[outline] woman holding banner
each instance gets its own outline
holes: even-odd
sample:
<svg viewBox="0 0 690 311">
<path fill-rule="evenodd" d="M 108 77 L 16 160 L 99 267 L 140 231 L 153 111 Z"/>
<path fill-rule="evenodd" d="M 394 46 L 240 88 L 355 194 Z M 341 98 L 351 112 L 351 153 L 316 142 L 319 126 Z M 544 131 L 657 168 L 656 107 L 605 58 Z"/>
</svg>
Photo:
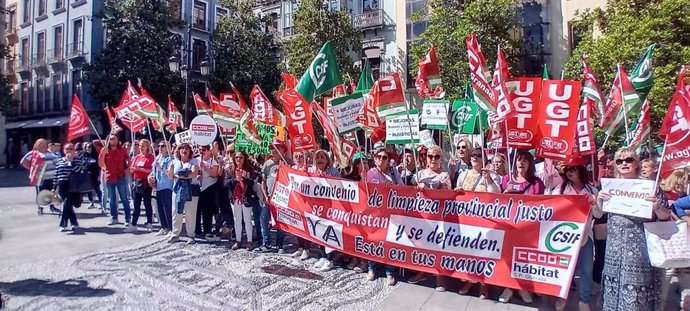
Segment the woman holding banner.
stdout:
<svg viewBox="0 0 690 311">
<path fill-rule="evenodd" d="M 508 174 L 507 168 L 506 165 L 507 161 L 506 156 L 501 153 L 496 153 L 493 157 L 491 161 L 491 166 L 494 171 L 501 179 Z"/>
<path fill-rule="evenodd" d="M 310 244 L 308 240 L 297 236 L 294 237 L 297 239 L 298 245 L 298 250 L 291 254 L 291 257 L 299 257 L 300 260 L 306 260 L 310 258 L 309 252 L 309 248 Z M 306 172 L 310 169 L 306 161 L 306 152 L 295 152 L 293 157 L 295 164 L 291 167 L 299 171 Z"/>
<path fill-rule="evenodd" d="M 197 160 L 192 157 L 193 150 L 189 144 L 183 143 L 177 147 L 174 159 L 168 170 L 168 177 L 173 180 L 173 196 L 172 194 L 173 208 L 172 230 L 170 233 L 167 241 L 170 243 L 178 241 L 180 236 L 184 217 L 185 228 L 188 236 L 187 244 L 193 244 L 194 242 L 196 221 L 197 197 L 192 195 L 192 180 L 197 178 L 199 167 Z"/>
<path fill-rule="evenodd" d="M 592 298 L 593 278 L 593 259 L 594 255 L 593 242 L 594 236 L 592 228 L 593 219 L 602 217 L 603 213 L 596 203 L 596 198 L 598 191 L 594 186 L 589 183 L 589 174 L 586 169 L 584 160 L 579 157 L 572 157 L 565 162 L 564 175 L 564 181 L 558 186 L 551 191 L 550 195 L 586 195 L 591 206 L 589 218 L 585 228 L 586 238 L 582 239 L 580 251 L 578 256 L 577 267 L 580 271 L 580 275 L 578 287 L 579 291 L 579 311 L 589 311 Z M 559 298 L 556 303 L 556 310 L 564 310 L 567 300 Z"/>
<path fill-rule="evenodd" d="M 607 239 L 603 280 L 604 294 L 603 311 L 647 311 L 658 310 L 662 307 L 660 299 L 662 270 L 651 266 L 645 238 L 644 223 L 651 220 L 632 216 L 609 213 Z M 621 179 L 637 179 L 640 175 L 640 164 L 636 153 L 631 148 L 621 148 L 615 154 L 615 177 Z M 662 191 L 657 191 L 655 198 L 651 199 L 654 203 L 654 213 L 657 219 L 662 221 L 670 219 L 671 212 Z M 612 198 L 608 190 L 601 190 L 598 196 L 598 205 L 603 207 L 603 202 Z"/>
<path fill-rule="evenodd" d="M 544 194 L 545 188 L 543 181 L 535 175 L 535 161 L 533 155 L 527 151 L 522 151 L 518 153 L 515 166 L 513 168 L 513 172 L 503 177 L 501 184 L 501 188 L 504 193 L 512 193 L 538 195 Z M 503 303 L 507 303 L 513 295 L 513 289 L 505 288 L 498 300 Z M 530 293 L 524 290 L 520 290 L 519 294 L 522 300 L 527 303 L 531 303 L 533 300 Z"/>
<path fill-rule="evenodd" d="M 327 151 L 318 148 L 313 154 L 313 166 L 309 167 L 308 172 L 317 174 L 322 176 L 341 177 L 340 171 L 333 167 L 332 163 Z M 333 264 L 334 250 L 327 250 L 324 246 L 320 246 L 320 259 L 314 264 L 314 268 L 318 269 L 321 271 L 330 271 L 334 266 Z M 278 245 L 279 249 L 281 249 L 283 245 Z"/>
<path fill-rule="evenodd" d="M 356 181 L 362 181 L 366 175 L 369 169 L 368 160 L 365 154 L 360 152 L 361 153 L 356 153 L 353 157 L 351 166 L 343 170 L 344 178 L 349 180 Z M 347 268 L 356 272 L 363 272 L 367 270 L 368 266 L 365 260 L 352 256 L 347 266 Z"/>
</svg>

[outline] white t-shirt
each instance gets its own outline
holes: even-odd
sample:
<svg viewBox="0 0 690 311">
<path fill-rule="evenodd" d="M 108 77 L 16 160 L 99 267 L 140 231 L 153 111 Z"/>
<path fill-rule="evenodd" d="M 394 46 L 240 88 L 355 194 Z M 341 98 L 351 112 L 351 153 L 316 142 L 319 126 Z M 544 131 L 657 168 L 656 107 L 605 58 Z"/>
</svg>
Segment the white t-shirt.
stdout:
<svg viewBox="0 0 690 311">
<path fill-rule="evenodd" d="M 198 168 L 198 162 L 196 158 L 192 158 L 189 162 L 184 163 L 180 160 L 178 159 L 174 159 L 171 164 L 173 168 L 173 174 L 174 174 L 179 170 L 183 168 L 189 169 L 191 172 L 191 170 L 193 166 L 197 166 Z M 196 180 L 196 177 L 195 179 L 192 180 Z"/>
<path fill-rule="evenodd" d="M 201 183 L 200 187 L 201 191 L 203 191 L 211 186 L 216 183 L 218 177 L 211 177 L 209 172 L 200 168 L 201 179 Z M 200 157 L 195 159 L 196 160 L 207 169 L 211 168 L 213 166 L 218 166 L 219 164 L 215 159 L 211 158 L 205 161 Z"/>
</svg>

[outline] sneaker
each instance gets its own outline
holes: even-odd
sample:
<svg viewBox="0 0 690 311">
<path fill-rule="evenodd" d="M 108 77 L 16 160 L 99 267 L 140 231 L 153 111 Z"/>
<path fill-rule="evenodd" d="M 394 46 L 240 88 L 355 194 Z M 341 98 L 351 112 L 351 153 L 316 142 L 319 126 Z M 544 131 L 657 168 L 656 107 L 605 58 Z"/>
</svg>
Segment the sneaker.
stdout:
<svg viewBox="0 0 690 311">
<path fill-rule="evenodd" d="M 166 241 L 167 243 L 171 243 L 178 242 L 180 240 L 178 236 L 174 235 L 172 235 L 168 237 Z"/>
<path fill-rule="evenodd" d="M 281 254 L 285 254 L 285 252 L 284 248 L 279 248 L 277 252 L 277 253 L 283 255 Z"/>
<path fill-rule="evenodd" d="M 106 224 L 109 225 L 117 225 L 119 223 L 117 219 L 112 219 Z"/>
<path fill-rule="evenodd" d="M 74 225 L 71 227 L 71 231 L 76 231 L 80 228 L 78 226 Z"/>
<path fill-rule="evenodd" d="M 186 244 L 194 244 L 196 243 L 195 238 L 196 237 L 188 237 L 188 240 L 187 238 Z"/>
<path fill-rule="evenodd" d="M 57 215 L 61 214 L 61 210 L 56 208 L 55 207 L 51 205 L 50 208 L 51 213 L 54 214 L 59 214 Z"/>
<path fill-rule="evenodd" d="M 210 242 L 216 242 L 220 241 L 220 237 L 217 236 L 213 234 L 206 234 L 205 237 L 206 240 Z"/>
<path fill-rule="evenodd" d="M 390 275 L 388 276 L 387 277 L 387 285 L 390 286 L 394 286 L 396 284 L 396 280 L 394 276 Z"/>
<path fill-rule="evenodd" d="M 93 202 L 91 203 L 87 206 L 87 209 L 92 209 L 96 208 L 95 204 Z"/>
<path fill-rule="evenodd" d="M 129 227 L 131 225 L 130 221 L 126 221 L 124 225 L 126 226 L 124 227 Z"/>
<path fill-rule="evenodd" d="M 309 251 L 305 249 L 301 251 L 301 255 L 300 255 L 299 259 L 303 261 L 308 259 L 310 257 L 309 252 Z"/>
<path fill-rule="evenodd" d="M 365 271 L 367 271 L 368 267 L 365 260 L 361 260 L 358 266 L 357 266 L 353 269 L 355 272 L 362 273 Z"/>
<path fill-rule="evenodd" d="M 327 260 L 325 260 L 325 262 L 319 269 L 319 271 L 324 272 L 326 272 L 332 270 L 334 266 L 332 262 Z"/>
<path fill-rule="evenodd" d="M 167 234 L 169 232 L 165 229 L 160 229 L 156 234 L 155 232 L 155 236 L 163 236 Z"/>
<path fill-rule="evenodd" d="M 324 258 L 319 258 L 315 264 L 314 263 L 313 268 L 318 269 L 319 269 L 328 261 Z"/>
<path fill-rule="evenodd" d="M 65 232 L 69 230 L 68 229 L 64 227 L 59 227 L 59 231 L 61 232 Z"/>
<path fill-rule="evenodd" d="M 485 284 L 481 284 L 480 287 L 480 294 L 479 298 L 483 300 L 485 300 L 489 298 L 489 289 L 487 285 Z"/>
<path fill-rule="evenodd" d="M 153 225 L 151 223 L 147 223 L 146 226 L 147 233 L 148 231 L 149 233 L 153 231 Z"/>
<path fill-rule="evenodd" d="M 137 232 L 138 229 L 137 226 L 127 226 L 124 230 L 124 232 L 131 233 Z"/>
<path fill-rule="evenodd" d="M 266 253 L 270 251 L 271 250 L 267 247 L 263 245 L 261 245 L 253 250 L 253 252 L 260 253 Z"/>
<path fill-rule="evenodd" d="M 499 302 L 504 303 L 508 303 L 513 295 L 513 290 L 508 288 L 506 288 L 499 297 Z"/>
<path fill-rule="evenodd" d="M 374 281 L 376 278 L 374 271 L 369 271 L 367 274 L 367 280 L 370 281 Z"/>
<path fill-rule="evenodd" d="M 532 303 L 533 301 L 531 294 L 527 291 L 523 290 L 519 290 L 519 295 L 522 300 L 526 303 Z"/>
<path fill-rule="evenodd" d="M 38 207 L 36 213 L 36 215 L 43 215 L 43 209 L 42 207 Z"/>
<path fill-rule="evenodd" d="M 291 257 L 295 257 L 295 258 L 299 257 L 302 253 L 302 249 L 301 248 L 297 250 L 291 254 L 290 255 Z"/>
</svg>

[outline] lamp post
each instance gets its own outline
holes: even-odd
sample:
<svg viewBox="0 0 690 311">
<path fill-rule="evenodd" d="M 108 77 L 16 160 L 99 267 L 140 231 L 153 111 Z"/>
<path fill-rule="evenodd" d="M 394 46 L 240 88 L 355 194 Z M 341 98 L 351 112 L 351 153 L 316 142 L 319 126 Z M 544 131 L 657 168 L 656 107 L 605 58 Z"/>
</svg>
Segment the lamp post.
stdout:
<svg viewBox="0 0 690 311">
<path fill-rule="evenodd" d="M 189 93 L 189 83 L 192 66 L 192 38 L 191 36 L 192 24 L 188 22 L 187 31 L 187 36 L 184 42 L 184 45 L 181 51 L 182 53 L 182 59 L 181 59 L 174 55 L 169 58 L 169 69 L 173 72 L 179 72 L 185 84 L 184 107 L 184 116 L 185 126 L 188 126 L 191 121 L 190 116 Z M 205 76 L 209 71 L 209 62 L 205 59 L 200 64 L 200 73 Z"/>
</svg>

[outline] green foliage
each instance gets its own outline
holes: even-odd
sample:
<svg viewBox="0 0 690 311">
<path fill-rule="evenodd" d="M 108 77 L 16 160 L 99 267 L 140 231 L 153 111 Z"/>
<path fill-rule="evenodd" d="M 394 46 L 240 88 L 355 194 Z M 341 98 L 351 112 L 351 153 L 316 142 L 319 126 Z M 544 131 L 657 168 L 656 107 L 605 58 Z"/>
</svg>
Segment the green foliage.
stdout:
<svg viewBox="0 0 690 311">
<path fill-rule="evenodd" d="M 357 73 L 353 70 L 352 52 L 361 50 L 360 32 L 353 27 L 346 11 L 331 11 L 324 8 L 321 0 L 303 0 L 299 8 L 294 14 L 295 35 L 285 41 L 287 59 L 283 66 L 299 79 L 307 68 L 320 48 L 328 41 L 332 42 L 341 74 L 344 75 L 348 74 L 353 78 Z"/>
<path fill-rule="evenodd" d="M 655 84 L 650 93 L 649 98 L 652 104 L 651 109 L 652 137 L 657 138 L 656 133 L 665 114 L 673 94 L 680 66 L 690 61 L 690 37 L 688 30 L 690 26 L 690 5 L 687 0 L 611 0 L 605 8 L 583 12 L 580 16 L 580 27 L 588 30 L 565 66 L 566 77 L 572 79 L 582 79 L 581 55 L 587 54 L 590 66 L 597 75 L 605 97 L 615 76 L 617 62 L 621 63 L 629 75 L 647 46 L 656 42 L 653 61 Z M 621 130 L 616 137 L 611 138 L 612 144 L 618 144 L 622 139 L 625 130 Z M 629 119 L 635 118 L 640 111 L 632 111 L 629 115 Z"/>
<path fill-rule="evenodd" d="M 168 59 L 176 53 L 176 40 L 170 30 L 175 24 L 172 12 L 172 0 L 157 0 L 145 1 L 127 0 L 114 3 L 110 10 L 111 14 L 102 16 L 103 22 L 108 29 L 106 46 L 90 65 L 85 68 L 85 80 L 91 85 L 90 92 L 96 102 L 114 106 L 118 104 L 121 95 L 129 80 L 135 83 L 138 77 L 142 80 L 143 85 L 156 101 L 167 107 L 167 96 L 172 93 L 174 101 L 178 103 L 183 102 L 184 84 L 178 73 L 174 73 L 169 70 Z"/>
<path fill-rule="evenodd" d="M 429 27 L 421 34 L 421 40 L 415 42 L 410 53 L 416 67 L 420 59 L 427 53 L 431 46 L 435 46 L 442 74 L 443 87 L 448 98 L 458 98 L 464 95 L 465 82 L 469 79 L 468 59 L 465 42 L 465 37 L 474 31 L 482 46 L 482 51 L 487 61 L 488 69 L 492 71 L 495 63 L 497 47 L 499 44 L 508 56 L 520 50 L 521 39 L 510 35 L 520 28 L 518 0 L 430 0 Z M 413 14 L 413 18 L 420 20 L 424 18 L 424 11 L 420 11 Z M 414 68 L 413 73 L 418 69 Z"/>
<path fill-rule="evenodd" d="M 11 106 L 15 105 L 17 102 L 11 94 L 11 91 L 8 80 L 4 74 L 0 74 L 0 114 L 6 115 L 9 111 Z M 8 50 L 6 46 L 0 43 L 0 59 L 3 59 L 8 56 Z"/>
<path fill-rule="evenodd" d="M 235 1 L 225 0 L 220 3 L 232 12 L 231 16 L 223 17 L 218 23 L 218 27 L 213 35 L 212 49 L 214 57 L 215 69 L 208 78 L 212 89 L 217 92 L 224 92 L 230 89 L 229 82 L 233 83 L 243 95 L 247 96 L 251 90 L 254 84 L 258 84 L 269 97 L 280 83 L 280 74 L 276 62 L 270 61 L 273 57 L 271 52 L 277 47 L 273 40 L 273 35 L 262 31 L 266 24 L 270 21 L 270 17 L 265 15 L 261 17 L 254 14 L 252 8 L 255 1 L 247 0 Z"/>
</svg>

